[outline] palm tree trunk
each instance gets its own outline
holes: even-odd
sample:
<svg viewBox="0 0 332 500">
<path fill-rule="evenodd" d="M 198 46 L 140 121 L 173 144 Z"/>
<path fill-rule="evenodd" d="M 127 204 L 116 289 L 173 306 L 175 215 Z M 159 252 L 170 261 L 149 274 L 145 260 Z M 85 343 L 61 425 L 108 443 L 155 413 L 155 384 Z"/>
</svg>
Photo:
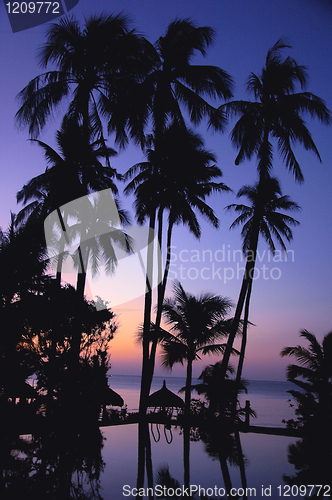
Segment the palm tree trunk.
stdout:
<svg viewBox="0 0 332 500">
<path fill-rule="evenodd" d="M 54 327 L 51 331 L 51 347 L 50 351 L 49 362 L 51 367 L 54 366 L 50 370 L 50 375 L 48 380 L 47 395 L 47 413 L 49 417 L 52 414 L 54 406 L 54 395 L 56 382 L 55 378 L 56 376 L 55 363 L 57 350 L 56 343 L 56 335 L 60 330 L 60 325 L 56 323 Z M 58 206 L 56 210 L 58 216 L 61 227 L 61 235 L 60 244 L 57 267 L 56 280 L 60 291 L 61 287 L 61 278 L 63 259 L 63 253 L 65 248 L 65 244 L 69 242 L 66 229 L 65 221 Z M 58 315 L 55 312 L 55 322 Z M 65 219 L 67 223 L 67 217 L 65 213 Z"/>
<path fill-rule="evenodd" d="M 244 361 L 247 341 L 247 333 L 249 313 L 250 299 L 251 298 L 252 284 L 253 280 L 250 278 L 246 297 L 244 317 L 242 332 L 242 336 L 241 349 L 239 358 L 237 371 L 235 383 L 235 390 L 234 399 L 232 405 L 232 418 L 234 422 L 236 413 L 236 407 L 238 395 L 241 379 Z"/>
<path fill-rule="evenodd" d="M 237 452 L 240 471 L 241 481 L 241 485 L 245 493 L 242 498 L 243 500 L 247 500 L 247 494 L 246 496 L 247 486 L 247 482 L 245 469 L 245 465 L 242 448 L 241 444 L 240 435 L 238 430 L 235 430 L 235 436 Z"/>
<path fill-rule="evenodd" d="M 155 336 L 152 343 L 150 355 L 150 380 L 149 382 L 151 387 L 152 380 L 154 372 L 156 352 L 157 346 L 158 344 L 159 330 L 161 322 L 162 312 L 162 307 L 164 299 L 167 281 L 170 264 L 171 256 L 171 239 L 172 233 L 173 223 L 169 222 L 167 237 L 167 252 L 165 268 L 163 279 L 161 283 L 158 288 L 158 301 L 156 318 L 155 327 Z"/>
<path fill-rule="evenodd" d="M 225 488 L 227 493 L 227 497 L 232 495 L 230 493 L 232 488 L 232 484 L 230 476 L 229 469 L 227 464 L 227 460 L 224 455 L 220 452 L 218 452 L 218 456 L 221 470 L 224 481 Z"/>
<path fill-rule="evenodd" d="M 184 421 L 184 453 L 183 457 L 184 461 L 184 487 L 189 489 L 190 483 L 190 421 L 190 407 L 191 395 L 192 373 L 192 358 L 188 355 L 187 366 L 187 372 L 185 394 Z"/>
<path fill-rule="evenodd" d="M 136 485 L 138 490 L 144 486 L 145 463 L 146 440 L 145 434 L 146 434 L 145 428 L 145 424 L 140 419 L 138 426 L 138 462 L 137 477 L 137 481 Z"/>
<path fill-rule="evenodd" d="M 224 380 L 226 373 L 227 369 L 236 334 L 237 334 L 239 328 L 241 316 L 249 284 L 249 275 L 253 272 L 254 268 L 254 264 L 251 260 L 247 260 L 241 288 L 238 300 L 235 315 L 231 327 L 228 339 L 222 361 L 221 370 L 221 374 Z"/>
<path fill-rule="evenodd" d="M 190 423 L 185 421 L 184 425 L 183 436 L 183 442 L 184 446 L 183 451 L 184 475 L 184 488 L 188 488 L 189 490 L 190 484 Z"/>
<path fill-rule="evenodd" d="M 248 251 L 247 256 L 246 266 L 235 314 L 228 339 L 221 366 L 221 371 L 222 379 L 225 380 L 226 373 L 232 348 L 234 343 L 235 337 L 238 331 L 240 320 L 249 286 L 254 274 L 258 242 L 260 223 L 260 212 L 258 209 L 254 215 L 254 217 L 250 248 Z"/>
<path fill-rule="evenodd" d="M 74 365 L 78 366 L 79 362 L 80 351 L 81 341 L 82 331 L 81 333 L 82 325 L 79 314 L 75 321 L 72 343 L 71 350 L 72 348 L 73 361 Z M 84 301 L 84 293 L 86 281 L 86 270 L 84 264 L 84 260 L 82 254 L 81 248 L 78 246 L 78 252 L 81 272 L 78 272 L 77 279 L 77 283 L 76 290 L 79 300 Z"/>
<path fill-rule="evenodd" d="M 153 253 L 154 229 L 156 216 L 156 212 L 154 210 L 150 216 L 150 227 L 148 244 L 146 282 L 146 287 L 144 311 L 142 362 L 142 370 L 140 396 L 139 407 L 139 423 L 138 456 L 138 465 L 137 488 L 143 488 L 144 484 L 144 475 L 146 451 L 146 445 L 145 424 L 147 425 L 146 415 L 148 399 L 150 388 L 149 352 L 150 336 L 151 311 L 152 307 L 152 288 L 149 280 L 149 276 L 152 276 L 153 266 Z"/>
<path fill-rule="evenodd" d="M 150 372 L 149 367 L 149 355 L 150 333 L 152 302 L 152 288 L 148 277 L 152 276 L 153 266 L 153 237 L 156 215 L 154 210 L 150 217 L 150 226 L 148 247 L 147 260 L 147 264 L 146 285 L 147 289 L 145 295 L 144 317 L 143 330 L 143 341 L 142 370 L 141 385 L 139 409 L 139 413 L 140 419 L 145 418 L 147 406 L 147 401 L 149 393 L 149 376 Z"/>
<path fill-rule="evenodd" d="M 150 433 L 149 430 L 148 423 L 146 423 L 146 466 L 147 476 L 148 488 L 150 489 L 149 494 L 149 499 L 153 499 L 154 495 L 150 493 L 151 489 L 153 492 L 153 466 L 152 462 L 151 443 Z"/>
<path fill-rule="evenodd" d="M 186 386 L 185 389 L 185 396 L 184 417 L 187 422 L 188 421 L 190 420 L 190 410 L 191 394 L 192 374 L 192 358 L 188 355 L 187 366 Z"/>
</svg>

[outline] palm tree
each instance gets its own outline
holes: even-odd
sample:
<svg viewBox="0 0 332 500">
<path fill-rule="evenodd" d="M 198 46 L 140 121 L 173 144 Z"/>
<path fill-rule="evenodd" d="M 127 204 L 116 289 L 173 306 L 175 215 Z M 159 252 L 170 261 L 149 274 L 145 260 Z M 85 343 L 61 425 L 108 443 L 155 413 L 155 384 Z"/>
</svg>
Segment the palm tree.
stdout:
<svg viewBox="0 0 332 500">
<path fill-rule="evenodd" d="M 231 229 L 243 223 L 242 234 L 243 243 L 242 247 L 246 257 L 246 266 L 240 294 L 225 353 L 222 361 L 224 373 L 229 361 L 230 351 L 235 338 L 234 325 L 236 318 L 240 318 L 245 299 L 246 303 L 242 340 L 242 345 L 237 376 L 238 385 L 241 377 L 246 344 L 250 297 L 254 275 L 255 265 L 259 236 L 262 235 L 267 242 L 274 255 L 276 248 L 273 240 L 275 237 L 281 247 L 286 251 L 284 240 L 291 241 L 293 236 L 289 225 L 295 226 L 300 223 L 293 218 L 280 212 L 280 210 L 299 210 L 300 208 L 296 203 L 291 201 L 288 196 L 282 195 L 278 180 L 274 177 L 267 176 L 252 186 L 245 186 L 239 190 L 237 197 L 247 196 L 252 205 L 233 204 L 228 206 L 226 210 L 234 210 L 240 214 L 232 224 Z"/>
<path fill-rule="evenodd" d="M 321 410 L 321 414 L 328 418 L 332 411 L 332 332 L 325 335 L 321 344 L 318 341 L 315 335 L 306 330 L 302 330 L 299 335 L 309 342 L 309 347 L 305 348 L 299 345 L 294 347 L 285 347 L 281 352 L 281 357 L 292 356 L 298 361 L 300 365 L 291 364 L 287 368 L 287 379 L 315 397 Z M 297 391 L 291 391 L 293 395 L 301 400 L 303 395 Z"/>
<path fill-rule="evenodd" d="M 232 306 L 229 299 L 207 293 L 204 293 L 197 297 L 186 292 L 180 283 L 176 281 L 173 288 L 174 298 L 165 300 L 163 304 L 163 314 L 170 329 L 168 333 L 163 330 L 162 344 L 162 365 L 171 369 L 175 363 L 187 363 L 186 387 L 185 392 L 185 416 L 189 419 L 191 393 L 192 371 L 193 362 L 202 355 L 219 353 L 224 351 L 224 344 L 215 343 L 226 336 L 228 328 L 225 318 Z"/>
<path fill-rule="evenodd" d="M 181 109 L 181 104 L 188 110 L 190 119 L 194 124 L 198 124 L 204 116 L 209 116 L 209 126 L 222 130 L 225 124 L 224 111 L 218 111 L 205 100 L 203 96 L 226 99 L 231 97 L 233 83 L 231 77 L 219 67 L 207 65 L 195 65 L 191 63 L 193 57 L 198 51 L 205 57 L 207 48 L 212 44 L 215 34 L 214 30 L 209 27 L 197 27 L 194 22 L 187 18 L 173 20 L 168 27 L 164 36 L 160 37 L 154 45 L 155 53 L 155 64 L 144 83 L 148 98 L 152 96 L 151 111 L 153 122 L 153 130 L 157 148 L 169 123 L 175 121 L 180 124 L 185 122 Z"/>
<path fill-rule="evenodd" d="M 165 132 L 164 136 L 162 160 L 156 176 L 150 176 L 151 171 L 155 168 L 155 149 L 149 149 L 146 154 L 148 161 L 136 165 L 127 172 L 127 176 L 131 176 L 139 170 L 135 178 L 126 186 L 125 193 L 134 192 L 136 196 L 135 205 L 138 222 L 143 223 L 148 216 L 149 207 L 152 203 L 158 212 L 158 237 L 160 248 L 162 248 L 164 212 L 168 212 L 168 222 L 166 247 L 167 251 L 165 270 L 158 289 L 158 301 L 153 341 L 149 357 L 151 365 L 150 384 L 153 376 L 155 356 L 161 319 L 162 309 L 171 258 L 171 242 L 173 227 L 180 223 L 188 226 L 192 234 L 199 239 L 201 235 L 201 229 L 195 212 L 198 212 L 217 229 L 219 222 L 213 211 L 205 201 L 206 197 L 214 192 L 229 191 L 228 187 L 221 182 L 217 183 L 213 180 L 222 175 L 220 169 L 214 165 L 210 165 L 210 161 L 216 161 L 213 155 L 203 147 L 203 140 L 189 129 L 173 124 Z"/>
<path fill-rule="evenodd" d="M 221 106 L 229 114 L 242 115 L 233 129 L 231 135 L 232 140 L 239 149 L 235 162 L 237 164 L 256 155 L 258 160 L 258 167 L 259 175 L 263 177 L 269 173 L 273 165 L 273 147 L 270 141 L 271 138 L 276 141 L 279 153 L 286 166 L 293 174 L 297 182 L 304 182 L 303 174 L 291 146 L 297 142 L 303 145 L 305 149 L 313 151 L 321 162 L 320 154 L 302 117 L 303 114 L 308 114 L 312 117 L 316 117 L 324 124 L 328 125 L 332 122 L 330 112 L 326 107 L 323 100 L 310 92 L 294 92 L 298 83 L 303 91 L 306 86 L 308 77 L 305 67 L 297 63 L 293 58 L 289 57 L 282 59 L 281 51 L 286 48 L 292 48 L 280 38 L 273 47 L 268 50 L 264 67 L 260 75 L 252 73 L 247 82 L 247 90 L 254 94 L 255 101 L 235 101 Z"/>
<path fill-rule="evenodd" d="M 114 150 L 106 147 L 104 142 L 96 139 L 90 129 L 89 148 L 82 148 L 84 140 L 83 127 L 66 116 L 56 137 L 59 153 L 41 141 L 35 140 L 43 150 L 48 165 L 44 173 L 30 180 L 17 195 L 17 200 L 26 205 L 18 215 L 19 222 L 27 221 L 27 225 L 39 227 L 41 240 L 44 226 L 47 233 L 54 231 L 58 256 L 57 265 L 57 281 L 60 288 L 63 262 L 67 253 L 66 248 L 75 237 L 81 236 L 81 245 L 78 250 L 81 262 L 77 278 L 77 294 L 84 308 L 84 293 L 88 260 L 92 256 L 92 271 L 97 272 L 100 256 L 106 259 L 106 268 L 112 272 L 116 261 L 113 246 L 114 241 L 122 247 L 128 248 L 128 240 L 121 230 L 113 227 L 114 220 L 105 220 L 109 216 L 111 203 L 101 205 L 96 199 L 92 202 L 85 196 L 90 192 L 111 188 L 113 193 L 118 193 L 114 180 L 118 176 L 113 168 L 103 165 L 101 159 L 116 154 Z M 72 370 L 78 369 L 82 336 L 82 325 L 78 314 L 74 321 L 71 348 Z M 52 336 L 52 355 L 55 360 L 56 353 L 56 331 Z M 128 222 L 125 212 L 119 209 L 120 221 Z M 73 210 L 73 205 L 78 205 L 83 212 Z M 88 236 L 102 235 L 87 242 Z M 113 202 L 113 196 L 109 195 L 108 202 Z M 73 225 L 73 216 L 78 221 Z M 71 216 L 71 225 L 67 223 Z M 69 202 L 76 200 L 74 204 Z"/>
<path fill-rule="evenodd" d="M 91 192 L 111 188 L 115 195 L 118 191 L 113 178 L 119 178 L 118 173 L 108 165 L 104 166 L 101 161 L 102 158 L 108 158 L 117 154 L 113 149 L 106 147 L 105 143 L 95 138 L 90 130 L 89 148 L 83 148 L 83 127 L 70 119 L 65 117 L 59 130 L 56 134 L 56 141 L 59 149 L 59 153 L 50 146 L 39 140 L 34 140 L 44 151 L 45 159 L 48 165 L 44 173 L 31 179 L 17 194 L 17 201 L 25 205 L 17 217 L 17 223 L 28 221 L 32 224 L 37 223 L 42 228 L 46 217 L 55 210 L 63 227 L 59 228 L 61 233 L 67 222 L 68 213 L 61 215 L 60 207 L 75 199 L 83 196 Z M 61 270 L 64 253 L 65 240 L 63 237 L 60 242 L 59 255 L 57 269 L 57 279 L 60 286 L 61 280 Z"/>
<path fill-rule="evenodd" d="M 29 127 L 29 132 L 32 137 L 38 136 L 51 114 L 65 100 L 69 100 L 67 115 L 83 126 L 86 146 L 88 143 L 88 128 L 92 127 L 99 140 L 104 142 L 102 116 L 110 117 L 113 111 L 112 128 L 117 132 L 116 141 L 123 143 L 126 136 L 126 128 L 131 126 L 127 113 L 135 95 L 134 87 L 150 66 L 150 59 L 146 53 L 149 49 L 150 45 L 130 28 L 128 20 L 124 15 L 103 15 L 93 16 L 86 20 L 83 29 L 75 19 L 66 17 L 51 25 L 47 33 L 47 40 L 39 54 L 40 67 L 45 68 L 54 63 L 58 69 L 45 72 L 30 81 L 18 96 L 21 106 L 16 115 L 18 122 Z M 134 127 L 138 126 L 139 121 L 137 119 Z"/>
<path fill-rule="evenodd" d="M 227 381 L 225 391 L 227 394 L 226 398 L 220 392 L 220 383 L 222 379 L 221 366 L 221 361 L 220 361 L 212 365 L 211 364 L 205 367 L 199 377 L 200 382 L 192 387 L 199 395 L 203 394 L 209 404 L 209 413 L 213 418 L 217 414 L 220 418 L 220 420 L 230 416 L 234 397 L 235 388 L 235 381 L 228 376 L 234 374 L 235 371 L 232 365 L 228 366 L 226 377 Z M 236 397 L 239 392 L 247 392 L 246 385 L 247 387 L 247 382 L 242 378 Z M 227 421 L 223 421 L 224 426 Z"/>
<path fill-rule="evenodd" d="M 223 111 L 218 111 L 207 102 L 204 97 L 227 99 L 231 97 L 232 81 L 229 75 L 220 68 L 213 66 L 200 66 L 191 64 L 192 58 L 197 52 L 205 56 L 207 48 L 211 45 L 214 35 L 214 29 L 207 27 L 198 27 L 189 19 L 176 19 L 168 27 L 164 36 L 160 37 L 154 45 L 155 57 L 155 64 L 141 87 L 141 100 L 146 103 L 144 120 L 147 120 L 148 110 L 151 110 L 155 156 L 154 163 L 156 167 L 150 174 L 154 180 L 158 175 L 158 170 L 162 159 L 164 135 L 169 125 L 173 122 L 183 126 L 185 122 L 182 112 L 183 106 L 189 113 L 190 120 L 197 125 L 203 117 L 208 116 L 209 126 L 222 130 L 225 124 L 225 117 Z M 149 332 L 151 320 L 152 298 L 152 291 L 148 290 L 145 298 L 143 348 L 143 360 L 140 407 L 141 414 L 145 415 L 149 386 L 148 380 L 149 362 Z M 157 207 L 152 202 L 148 207 L 149 226 L 154 230 L 156 219 L 156 213 Z M 150 245 L 151 252 L 148 256 L 149 272 L 152 265 L 152 245 Z"/>
<path fill-rule="evenodd" d="M 297 471 L 295 476 L 284 476 L 288 484 L 303 484 L 303 480 L 310 483 L 314 480 L 316 484 L 326 484 L 331 485 L 331 472 L 332 456 L 331 452 L 332 440 L 331 422 L 332 412 L 332 331 L 325 335 L 321 343 L 317 339 L 315 335 L 306 330 L 302 330 L 299 335 L 308 342 L 308 346 L 304 347 L 300 345 L 293 347 L 285 347 L 281 352 L 281 356 L 292 356 L 299 364 L 292 364 L 287 367 L 287 379 L 297 385 L 300 389 L 289 391 L 297 402 L 297 408 L 295 412 L 297 416 L 297 421 L 292 420 L 287 423 L 301 431 L 302 439 L 289 447 L 289 460 L 295 467 Z M 316 498 L 322 495 L 316 492 Z"/>
<path fill-rule="evenodd" d="M 227 335 L 228 325 L 225 316 L 231 308 L 231 302 L 226 298 L 208 293 L 204 293 L 197 297 L 185 292 L 179 281 L 175 283 L 173 288 L 174 298 L 165 300 L 162 308 L 166 323 L 170 325 L 170 332 L 162 331 L 162 365 L 171 369 L 175 363 L 187 363 L 187 370 L 185 392 L 185 401 L 184 414 L 185 418 L 184 427 L 184 487 L 189 487 L 190 480 L 189 475 L 189 454 L 190 442 L 189 438 L 190 428 L 190 406 L 193 362 L 203 355 L 221 353 L 224 349 L 224 344 L 216 343 Z"/>
<path fill-rule="evenodd" d="M 268 178 L 273 165 L 273 146 L 270 140 L 276 140 L 279 153 L 287 168 L 292 171 L 297 182 L 303 182 L 303 175 L 294 153 L 292 145 L 298 142 L 308 150 L 313 151 L 320 161 L 318 150 L 304 121 L 302 115 L 308 113 L 312 117 L 316 117 L 324 124 L 328 125 L 332 122 L 330 112 L 326 107 L 323 100 L 309 92 L 294 92 L 298 83 L 303 91 L 307 82 L 307 73 L 305 67 L 298 64 L 293 58 L 288 57 L 282 60 L 281 51 L 289 46 L 281 39 L 268 51 L 264 67 L 259 77 L 252 72 L 247 82 L 247 89 L 254 94 L 255 101 L 234 101 L 220 107 L 229 115 L 242 114 L 232 131 L 231 136 L 232 140 L 239 150 L 235 163 L 237 164 L 256 155 L 258 162 L 259 182 L 264 183 L 264 179 Z M 242 285 L 231 331 L 230 340 L 231 346 L 238 327 L 244 304 L 246 294 L 248 291 L 249 281 L 244 279 Z M 252 221 L 253 233 L 259 234 L 260 215 L 257 211 L 257 216 Z M 226 350 L 226 356 L 224 367 L 224 372 L 227 366 L 229 355 Z"/>
</svg>

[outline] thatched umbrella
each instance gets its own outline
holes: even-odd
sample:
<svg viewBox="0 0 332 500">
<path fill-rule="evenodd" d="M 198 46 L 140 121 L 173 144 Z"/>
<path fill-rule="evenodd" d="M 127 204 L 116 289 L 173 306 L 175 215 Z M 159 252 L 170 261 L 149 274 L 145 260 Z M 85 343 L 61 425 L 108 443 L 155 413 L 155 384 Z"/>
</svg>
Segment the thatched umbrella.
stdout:
<svg viewBox="0 0 332 500">
<path fill-rule="evenodd" d="M 159 390 L 150 395 L 148 399 L 148 407 L 153 407 L 158 408 L 156 407 L 165 408 L 184 408 L 184 402 L 181 397 L 178 396 L 168 389 L 167 390 L 165 379 L 163 382 L 163 387 Z"/>
<path fill-rule="evenodd" d="M 114 406 L 118 406 L 122 407 L 124 405 L 124 401 L 122 397 L 117 393 L 106 385 L 101 392 L 100 397 L 102 408 L 102 419 L 103 421 L 107 420 L 107 416 L 106 407 L 108 405 Z"/>
<path fill-rule="evenodd" d="M 107 386 L 104 390 L 101 396 L 103 405 L 120 406 L 121 408 L 124 404 L 124 401 L 122 397 L 117 393 L 113 390 Z"/>
</svg>

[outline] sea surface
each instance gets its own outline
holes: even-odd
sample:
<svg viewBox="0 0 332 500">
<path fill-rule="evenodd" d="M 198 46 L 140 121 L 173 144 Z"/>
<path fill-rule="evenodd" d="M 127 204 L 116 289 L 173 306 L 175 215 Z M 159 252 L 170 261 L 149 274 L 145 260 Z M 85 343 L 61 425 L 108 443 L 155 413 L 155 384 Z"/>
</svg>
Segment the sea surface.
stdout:
<svg viewBox="0 0 332 500">
<path fill-rule="evenodd" d="M 287 391 L 296 388 L 294 384 L 284 381 L 263 381 L 252 380 L 248 381 L 247 393 L 241 394 L 239 398 L 241 406 L 244 407 L 246 400 L 250 401 L 251 408 L 256 411 L 257 418 L 251 420 L 251 425 L 259 425 L 277 427 L 283 427 L 286 425 L 281 421 L 294 418 L 295 414 L 293 403 L 291 401 L 291 396 Z M 110 387 L 121 395 L 129 411 L 137 411 L 139 406 L 140 376 L 114 375 L 109 375 L 108 383 Z M 185 377 L 173 377 L 169 376 L 159 377 L 158 376 L 153 378 L 151 393 L 161 389 L 164 379 L 168 389 L 177 394 L 184 399 L 184 393 L 179 393 L 180 389 L 184 387 L 185 383 Z M 200 398 L 193 390 L 192 398 Z M 196 378 L 192 382 L 193 385 L 199 382 Z"/>
</svg>

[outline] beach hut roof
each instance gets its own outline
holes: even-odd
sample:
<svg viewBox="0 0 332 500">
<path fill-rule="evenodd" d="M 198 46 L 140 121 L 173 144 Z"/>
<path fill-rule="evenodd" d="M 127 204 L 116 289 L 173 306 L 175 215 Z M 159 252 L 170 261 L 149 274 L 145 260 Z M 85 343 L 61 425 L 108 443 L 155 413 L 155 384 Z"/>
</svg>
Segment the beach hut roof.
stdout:
<svg viewBox="0 0 332 500">
<path fill-rule="evenodd" d="M 163 407 L 161 408 L 171 407 L 184 408 L 184 402 L 181 397 L 178 396 L 168 389 L 167 390 L 165 379 L 163 382 L 163 387 L 159 390 L 150 395 L 148 399 L 148 407 Z"/>
<path fill-rule="evenodd" d="M 122 407 L 124 405 L 124 401 L 122 397 L 117 393 L 113 390 L 107 386 L 103 392 L 102 397 L 102 403 L 106 405 L 118 406 Z"/>
</svg>

